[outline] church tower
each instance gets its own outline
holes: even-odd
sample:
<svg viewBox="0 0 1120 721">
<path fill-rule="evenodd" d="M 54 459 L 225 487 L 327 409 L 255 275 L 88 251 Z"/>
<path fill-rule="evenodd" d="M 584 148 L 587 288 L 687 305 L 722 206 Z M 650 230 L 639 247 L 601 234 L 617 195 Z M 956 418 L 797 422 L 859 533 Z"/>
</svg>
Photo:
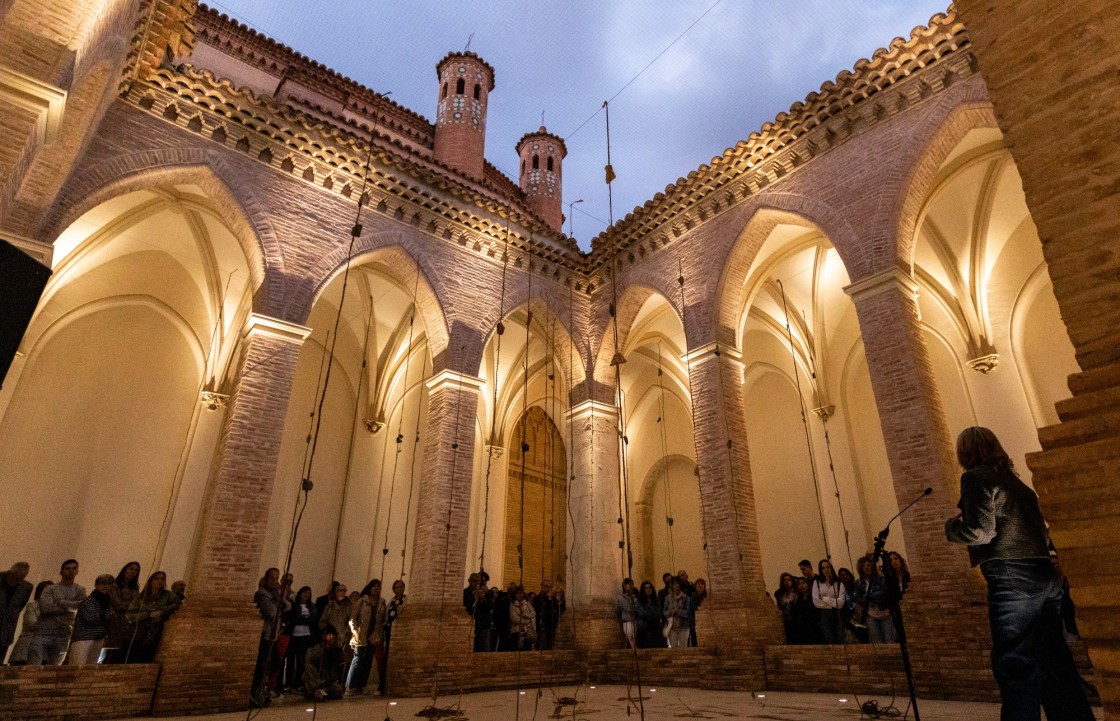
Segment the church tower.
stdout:
<svg viewBox="0 0 1120 721">
<path fill-rule="evenodd" d="M 554 230 L 561 231 L 564 219 L 562 211 L 562 162 L 567 152 L 564 141 L 541 126 L 538 131 L 526 134 L 518 142 L 516 148 L 520 158 L 519 186 L 525 192 L 527 204 Z"/>
<path fill-rule="evenodd" d="M 494 89 L 494 69 L 474 52 L 451 52 L 439 62 L 436 67 L 440 85 L 436 117 L 435 142 L 435 156 L 440 161 L 472 178 L 482 179 L 484 170 L 484 146 L 488 93 Z"/>
</svg>

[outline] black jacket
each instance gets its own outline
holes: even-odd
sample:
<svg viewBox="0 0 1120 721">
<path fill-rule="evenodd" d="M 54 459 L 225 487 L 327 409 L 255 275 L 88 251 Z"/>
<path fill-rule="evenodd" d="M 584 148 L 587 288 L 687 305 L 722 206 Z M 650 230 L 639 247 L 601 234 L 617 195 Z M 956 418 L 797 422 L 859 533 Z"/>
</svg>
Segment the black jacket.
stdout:
<svg viewBox="0 0 1120 721">
<path fill-rule="evenodd" d="M 961 478 L 961 499 L 958 505 L 962 515 L 947 520 L 945 527 L 947 539 L 951 542 L 967 544 L 971 563 L 975 566 L 992 559 L 1004 559 L 1045 558 L 1049 556 L 1046 525 L 1038 504 L 1037 494 L 1013 474 L 997 470 L 993 467 L 983 466 L 966 471 Z"/>
</svg>

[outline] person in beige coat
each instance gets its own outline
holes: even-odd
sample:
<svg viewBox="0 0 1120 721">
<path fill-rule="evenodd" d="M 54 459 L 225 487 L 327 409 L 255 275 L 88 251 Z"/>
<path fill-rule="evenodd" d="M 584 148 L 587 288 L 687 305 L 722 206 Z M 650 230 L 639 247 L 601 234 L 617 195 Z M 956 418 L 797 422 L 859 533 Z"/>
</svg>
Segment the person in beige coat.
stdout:
<svg viewBox="0 0 1120 721">
<path fill-rule="evenodd" d="M 374 656 L 378 649 L 383 649 L 383 630 L 387 617 L 387 603 L 381 596 L 381 583 L 379 579 L 373 579 L 363 589 L 358 602 L 352 605 L 349 625 L 352 635 L 350 645 L 354 652 L 347 680 L 347 687 L 351 695 L 364 695 L 368 693 L 367 687 L 373 666 Z"/>
</svg>

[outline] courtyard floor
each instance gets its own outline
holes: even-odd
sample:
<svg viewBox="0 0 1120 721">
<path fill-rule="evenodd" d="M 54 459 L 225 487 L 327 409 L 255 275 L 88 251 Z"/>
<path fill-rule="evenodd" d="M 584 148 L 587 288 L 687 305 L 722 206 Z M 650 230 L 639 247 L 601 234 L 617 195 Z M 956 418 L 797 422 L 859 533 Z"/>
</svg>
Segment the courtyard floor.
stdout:
<svg viewBox="0 0 1120 721">
<path fill-rule="evenodd" d="M 602 685 L 595 687 L 559 687 L 518 691 L 510 690 L 467 694 L 438 698 L 437 707 L 451 711 L 458 707 L 461 714 L 418 714 L 432 703 L 430 698 L 394 698 L 360 697 L 322 703 L 317 707 L 296 697 L 285 697 L 253 716 L 255 721 L 399 721 L 418 718 L 459 719 L 466 721 L 497 721 L 561 719 L 587 721 L 641 718 L 636 700 L 628 700 L 628 687 Z M 680 719 L 736 719 L 797 720 L 860 719 L 859 703 L 875 698 L 881 708 L 892 702 L 890 697 L 855 697 L 851 695 L 779 692 L 764 693 L 708 691 L 688 688 L 661 687 L 645 690 L 644 703 L 645 721 L 664 721 Z M 998 721 L 1000 707 L 995 704 L 929 700 L 919 699 L 919 709 L 924 721 Z M 211 721 L 240 721 L 246 718 L 246 712 L 201 717 Z M 902 696 L 894 699 L 899 719 L 906 709 L 908 697 Z M 199 716 L 177 717 L 182 721 L 199 721 Z M 566 697 L 576 699 L 576 705 L 559 702 Z"/>
</svg>

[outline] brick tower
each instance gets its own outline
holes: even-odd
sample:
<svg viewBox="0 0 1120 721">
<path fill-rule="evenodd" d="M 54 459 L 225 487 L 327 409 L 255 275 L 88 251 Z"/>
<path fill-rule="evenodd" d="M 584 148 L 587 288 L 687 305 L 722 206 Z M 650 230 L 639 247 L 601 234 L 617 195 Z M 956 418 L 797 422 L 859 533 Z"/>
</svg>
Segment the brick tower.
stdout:
<svg viewBox="0 0 1120 721">
<path fill-rule="evenodd" d="M 527 203 L 553 230 L 561 231 L 564 219 L 562 209 L 562 163 L 567 151 L 563 140 L 541 126 L 538 131 L 526 134 L 518 142 L 516 148 L 520 158 L 519 186 L 526 194 Z"/>
<path fill-rule="evenodd" d="M 436 65 L 440 86 L 436 117 L 435 144 L 435 155 L 438 160 L 473 178 L 483 178 L 485 131 L 488 93 L 494 88 L 494 69 L 474 52 L 451 52 Z"/>
</svg>

